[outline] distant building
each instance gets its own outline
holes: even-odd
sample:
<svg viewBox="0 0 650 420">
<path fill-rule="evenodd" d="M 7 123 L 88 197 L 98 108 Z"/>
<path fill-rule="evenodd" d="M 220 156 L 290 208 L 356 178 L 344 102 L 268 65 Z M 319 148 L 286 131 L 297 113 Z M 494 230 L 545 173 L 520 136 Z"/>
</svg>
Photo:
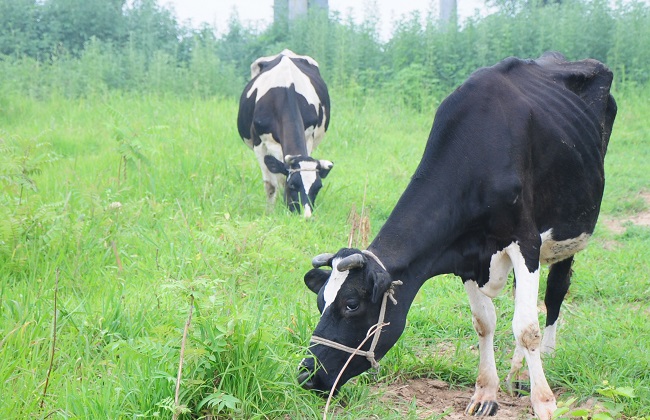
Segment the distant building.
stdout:
<svg viewBox="0 0 650 420">
<path fill-rule="evenodd" d="M 457 0 L 439 0 L 439 17 L 440 23 L 444 26 L 451 24 L 455 24 L 457 20 Z"/>
<path fill-rule="evenodd" d="M 321 8 L 327 12 L 329 8 L 328 0 L 274 0 L 274 21 L 278 22 L 286 20 L 284 19 L 293 20 L 298 17 L 306 15 L 309 9 Z"/>
</svg>

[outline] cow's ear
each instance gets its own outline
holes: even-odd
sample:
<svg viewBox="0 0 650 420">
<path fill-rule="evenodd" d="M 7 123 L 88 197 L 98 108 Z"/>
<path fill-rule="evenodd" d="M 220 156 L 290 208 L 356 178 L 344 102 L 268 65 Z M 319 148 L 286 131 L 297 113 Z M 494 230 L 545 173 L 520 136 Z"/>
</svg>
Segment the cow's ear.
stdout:
<svg viewBox="0 0 650 420">
<path fill-rule="evenodd" d="M 270 172 L 275 173 L 280 173 L 288 176 L 288 170 L 284 163 L 274 157 L 270 155 L 265 155 L 264 160 L 265 163 Z"/>
<path fill-rule="evenodd" d="M 331 271 L 327 270 L 324 270 L 317 268 L 309 270 L 304 277 L 304 281 L 306 285 L 310 290 L 316 294 L 318 294 L 321 289 L 328 279 L 330 277 Z"/>
<path fill-rule="evenodd" d="M 326 178 L 330 171 L 333 167 L 333 162 L 326 160 L 319 160 L 319 176 L 322 178 Z"/>
<path fill-rule="evenodd" d="M 386 272 L 382 271 L 378 271 L 371 274 L 374 281 L 372 297 L 372 302 L 375 303 L 379 302 L 383 297 L 384 294 L 388 289 L 391 285 L 392 281 L 391 275 Z"/>
</svg>

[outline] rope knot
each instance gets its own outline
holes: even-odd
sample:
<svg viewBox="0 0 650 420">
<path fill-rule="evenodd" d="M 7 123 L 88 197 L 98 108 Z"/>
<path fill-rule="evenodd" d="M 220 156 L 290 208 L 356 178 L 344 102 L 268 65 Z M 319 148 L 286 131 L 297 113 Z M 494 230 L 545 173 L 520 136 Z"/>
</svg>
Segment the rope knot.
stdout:
<svg viewBox="0 0 650 420">
<path fill-rule="evenodd" d="M 404 283 L 400 280 L 395 280 L 397 281 L 392 281 L 391 284 L 386 292 L 388 297 L 394 305 L 397 305 L 397 301 L 394 296 L 395 288 L 396 286 L 400 286 Z"/>
</svg>

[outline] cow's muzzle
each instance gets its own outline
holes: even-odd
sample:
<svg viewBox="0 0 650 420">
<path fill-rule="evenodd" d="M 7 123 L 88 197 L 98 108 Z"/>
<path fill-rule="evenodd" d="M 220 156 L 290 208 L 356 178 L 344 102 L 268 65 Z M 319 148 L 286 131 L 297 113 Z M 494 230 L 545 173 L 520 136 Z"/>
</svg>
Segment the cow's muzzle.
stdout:
<svg viewBox="0 0 650 420">
<path fill-rule="evenodd" d="M 314 359 L 307 358 L 302 361 L 299 366 L 298 376 L 297 377 L 298 383 L 303 389 L 316 392 L 318 394 L 324 397 L 331 391 L 332 385 L 327 382 L 322 376 L 323 372 L 315 367 Z M 334 395 L 338 394 L 338 389 L 334 390 Z"/>
<path fill-rule="evenodd" d="M 315 387 L 314 377 L 314 373 L 312 369 L 311 369 L 302 362 L 299 367 L 298 377 L 297 377 L 299 385 L 304 389 L 309 390 L 313 390 Z"/>
</svg>

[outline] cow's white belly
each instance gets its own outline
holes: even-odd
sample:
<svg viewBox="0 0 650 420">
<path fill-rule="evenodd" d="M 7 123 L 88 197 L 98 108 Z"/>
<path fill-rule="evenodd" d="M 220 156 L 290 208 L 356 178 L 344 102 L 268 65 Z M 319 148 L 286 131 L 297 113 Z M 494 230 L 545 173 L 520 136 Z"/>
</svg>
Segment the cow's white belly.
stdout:
<svg viewBox="0 0 650 420">
<path fill-rule="evenodd" d="M 560 241 L 552 240 L 552 230 L 549 230 L 541 234 L 542 243 L 540 251 L 540 264 L 553 264 L 568 258 L 580 251 L 586 248 L 591 234 L 583 233 L 578 237 Z"/>
<path fill-rule="evenodd" d="M 490 265 L 489 280 L 480 289 L 484 294 L 492 298 L 496 297 L 503 289 L 506 283 L 508 275 L 513 267 L 512 254 L 524 259 L 516 241 L 504 249 L 494 254 L 491 258 Z M 582 250 L 587 246 L 590 234 L 584 233 L 575 238 L 559 241 L 552 239 L 552 229 L 540 234 L 542 242 L 540 253 L 540 264 L 553 264 L 566 259 L 578 252 Z"/>
</svg>

